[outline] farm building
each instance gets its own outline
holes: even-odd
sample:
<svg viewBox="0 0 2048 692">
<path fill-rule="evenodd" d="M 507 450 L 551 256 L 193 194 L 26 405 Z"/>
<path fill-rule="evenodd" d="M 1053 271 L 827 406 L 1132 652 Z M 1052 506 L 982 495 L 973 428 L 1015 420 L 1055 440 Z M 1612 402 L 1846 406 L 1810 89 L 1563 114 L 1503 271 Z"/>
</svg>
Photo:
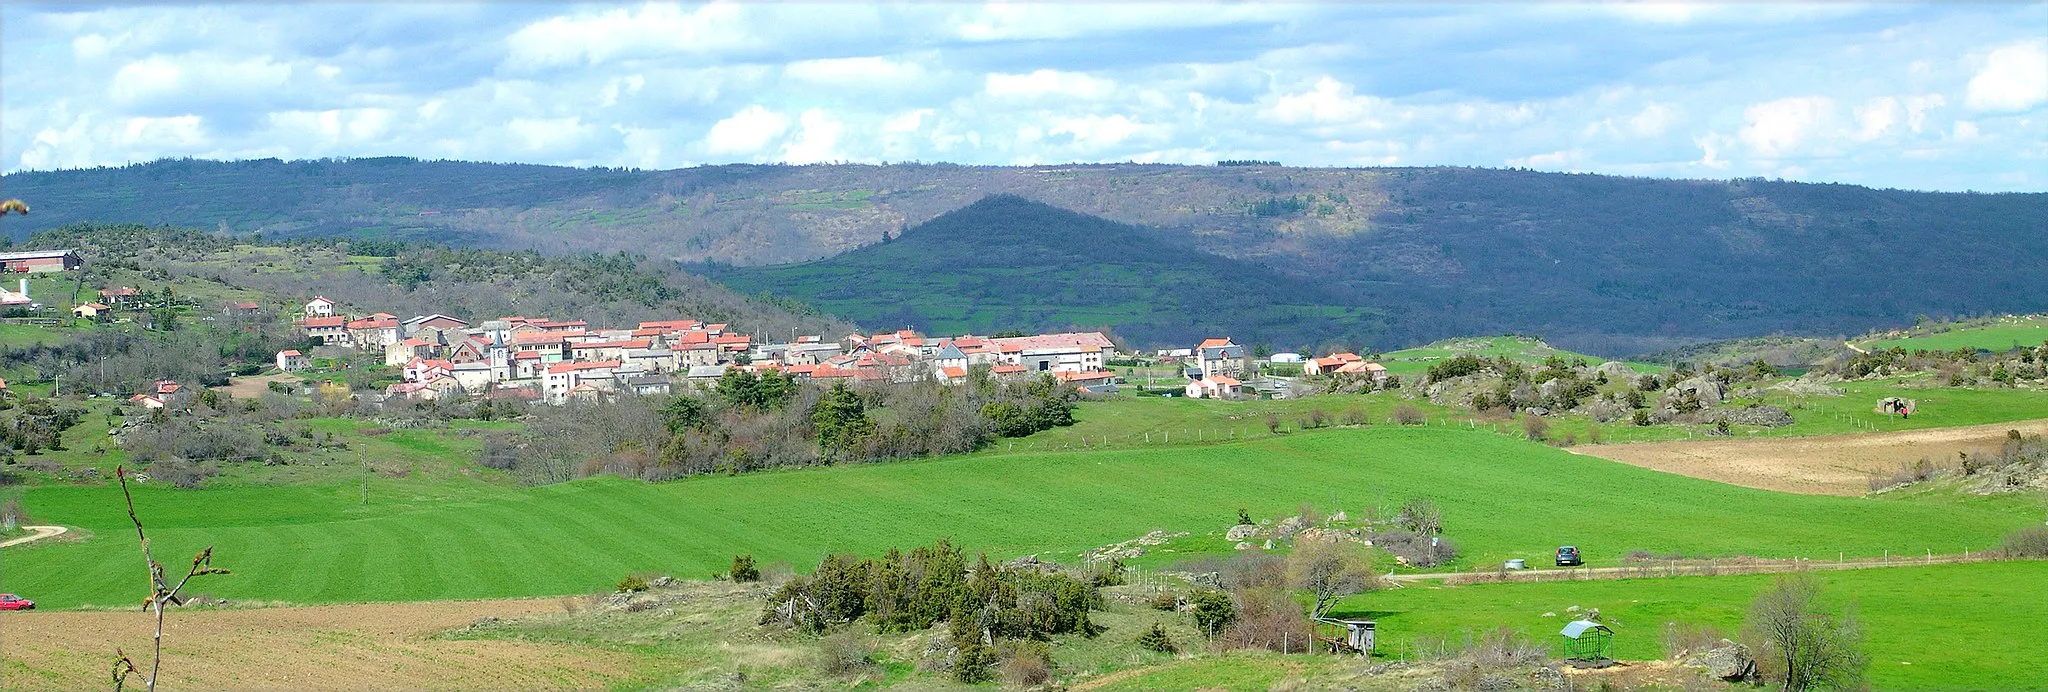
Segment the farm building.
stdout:
<svg viewBox="0 0 2048 692">
<path fill-rule="evenodd" d="M 95 302 L 90 302 L 73 307 L 72 313 L 77 317 L 84 319 L 96 319 L 110 310 L 110 306 Z"/>
<path fill-rule="evenodd" d="M 0 253 L 0 270 L 9 273 L 29 273 L 58 272 L 77 268 L 82 265 L 82 260 L 74 250 L 63 250 L 33 251 Z"/>
</svg>

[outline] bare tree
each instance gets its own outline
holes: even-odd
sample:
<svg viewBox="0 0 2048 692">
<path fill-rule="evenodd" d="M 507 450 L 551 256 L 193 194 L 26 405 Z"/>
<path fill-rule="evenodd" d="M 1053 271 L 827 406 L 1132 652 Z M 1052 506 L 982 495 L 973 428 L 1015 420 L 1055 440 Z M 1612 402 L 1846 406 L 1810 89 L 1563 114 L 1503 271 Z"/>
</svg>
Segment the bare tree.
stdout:
<svg viewBox="0 0 2048 692">
<path fill-rule="evenodd" d="M 1851 689 L 1860 685 L 1867 660 L 1861 649 L 1863 632 L 1852 608 L 1837 615 L 1822 602 L 1820 581 L 1811 575 L 1792 574 L 1776 577 L 1772 586 L 1752 603 L 1747 624 L 1747 633 L 1757 651 L 1765 676 L 1780 681 L 1784 690 L 1795 691 L 1824 687 Z"/>
<path fill-rule="evenodd" d="M 1369 556 L 1363 546 L 1343 540 L 1304 540 L 1297 542 L 1288 560 L 1288 578 L 1291 586 L 1309 593 L 1315 598 L 1309 617 L 1321 618 L 1342 598 L 1376 589 L 1380 582 L 1372 570 Z"/>
<path fill-rule="evenodd" d="M 213 567 L 210 563 L 212 546 L 207 547 L 194 556 L 187 574 L 173 586 L 169 582 L 163 565 L 154 559 L 150 542 L 136 513 L 124 466 L 117 466 L 116 475 L 122 489 L 130 517 L 137 530 L 138 538 L 151 581 L 152 595 L 144 602 L 144 610 L 153 612 L 156 622 L 149 673 L 145 680 L 147 690 L 155 691 L 160 671 L 165 605 L 183 605 L 182 589 L 193 577 L 211 574 L 229 574 L 229 570 Z M 128 676 L 138 672 L 131 660 L 122 652 L 117 649 L 117 659 L 113 668 L 113 681 L 117 690 L 123 687 Z"/>
</svg>

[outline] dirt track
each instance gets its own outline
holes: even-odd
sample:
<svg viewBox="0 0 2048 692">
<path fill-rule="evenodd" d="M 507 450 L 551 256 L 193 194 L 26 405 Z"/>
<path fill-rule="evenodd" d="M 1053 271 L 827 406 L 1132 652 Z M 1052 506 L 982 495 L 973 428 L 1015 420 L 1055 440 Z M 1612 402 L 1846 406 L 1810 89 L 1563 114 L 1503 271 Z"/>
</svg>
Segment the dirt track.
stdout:
<svg viewBox="0 0 2048 692">
<path fill-rule="evenodd" d="M 297 375 L 286 373 L 274 373 L 269 375 L 238 377 L 232 378 L 231 383 L 226 386 L 211 388 L 215 391 L 220 392 L 236 399 L 251 399 L 258 398 L 268 390 L 268 385 L 272 382 L 299 383 L 303 379 Z"/>
<path fill-rule="evenodd" d="M 2031 434 L 2048 434 L 2048 419 L 1977 426 L 1829 436 L 1617 444 L 1578 447 L 1574 452 L 1667 472 L 1755 488 L 1810 494 L 1857 496 L 1869 492 L 1869 478 L 1927 458 L 1934 461 L 1951 460 L 1957 452 L 1993 452 L 2001 447 L 2009 429 Z"/>
<path fill-rule="evenodd" d="M 166 689 L 487 689 L 601 687 L 632 672 L 629 656 L 592 647 L 512 641 L 461 641 L 432 638 L 434 633 L 467 625 L 484 615 L 502 618 L 563 610 L 560 599 L 541 600 L 433 602 L 171 612 L 167 619 L 163 684 Z M 117 646 L 146 669 L 153 619 L 141 611 L 0 613 L 0 685 L 6 689 L 88 689 L 109 687 L 107 676 Z"/>
</svg>

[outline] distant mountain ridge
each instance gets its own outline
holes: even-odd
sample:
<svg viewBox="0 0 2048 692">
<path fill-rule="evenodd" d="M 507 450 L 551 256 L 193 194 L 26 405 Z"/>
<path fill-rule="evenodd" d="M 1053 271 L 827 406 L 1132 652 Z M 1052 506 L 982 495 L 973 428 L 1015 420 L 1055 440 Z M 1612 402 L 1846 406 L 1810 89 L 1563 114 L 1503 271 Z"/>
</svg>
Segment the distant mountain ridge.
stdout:
<svg viewBox="0 0 2048 692">
<path fill-rule="evenodd" d="M 1229 259 L 1200 250 L 1185 238 L 1082 214 L 1011 195 L 994 195 L 905 231 L 894 239 L 821 260 L 797 264 L 739 268 L 713 265 L 694 268 L 742 292 L 795 296 L 822 310 L 880 328 L 908 327 L 935 334 L 989 333 L 1006 329 L 1046 331 L 1079 329 L 1112 331 L 1136 345 L 1174 344 L 1213 334 L 1305 344 L 1383 331 L 1382 316 L 1375 310 L 1358 308 L 1341 286 L 1294 278 L 1252 262 Z"/>
<path fill-rule="evenodd" d="M 558 252 L 622 250 L 690 262 L 755 265 L 816 260 L 880 243 L 882 238 L 995 194 L 1008 194 L 1138 227 L 1218 257 L 1267 269 L 1318 289 L 1325 308 L 1370 310 L 1379 316 L 1343 322 L 1347 339 L 1390 348 L 1451 336 L 1509 332 L 1539 334 L 1562 347 L 1613 355 L 1768 333 L 1839 334 L 1901 324 L 1914 317 L 2048 310 L 2048 285 L 2037 277 L 2048 263 L 2048 194 L 1933 193 L 1755 180 L 1667 180 L 1466 168 L 1305 169 L 1264 166 L 1091 165 L 1012 167 L 933 165 L 720 166 L 655 172 L 387 159 L 336 161 L 166 161 L 122 168 L 20 173 L 0 177 L 8 195 L 29 200 L 36 213 L 0 221 L 12 237 L 77 220 L 161 223 L 267 234 L 412 238 L 492 248 Z M 1288 305 L 1293 296 L 1267 296 L 1270 305 Z"/>
</svg>

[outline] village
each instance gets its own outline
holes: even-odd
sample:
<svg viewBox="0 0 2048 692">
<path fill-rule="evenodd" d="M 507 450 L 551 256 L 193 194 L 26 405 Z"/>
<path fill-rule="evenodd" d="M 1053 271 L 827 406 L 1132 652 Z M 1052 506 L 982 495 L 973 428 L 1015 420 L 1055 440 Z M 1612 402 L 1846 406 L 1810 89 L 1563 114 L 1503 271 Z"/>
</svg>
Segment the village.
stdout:
<svg viewBox="0 0 2048 692">
<path fill-rule="evenodd" d="M 733 368 L 758 374 L 771 370 L 802 380 L 901 383 L 927 379 L 947 384 L 966 383 L 977 369 L 1001 380 L 1049 375 L 1084 393 L 1102 395 L 1120 392 L 1120 378 L 1108 364 L 1140 354 L 1123 352 L 1102 332 L 1068 332 L 1031 335 L 931 337 L 909 330 L 826 339 L 823 335 L 794 335 L 788 342 L 770 342 L 730 330 L 729 325 L 689 319 L 643 321 L 629 328 L 595 328 L 588 321 L 515 316 L 472 322 L 441 313 L 403 318 L 383 311 L 351 316 L 336 301 L 317 296 L 305 303 L 296 325 L 303 335 L 334 354 L 382 353 L 384 365 L 402 370 L 402 381 L 384 388 L 387 398 L 428 400 L 460 395 L 500 400 L 548 402 L 596 401 L 622 394 L 663 395 L 689 387 L 710 387 Z M 1288 397 L 1285 378 L 1259 378 L 1251 350 L 1226 338 L 1211 338 L 1190 349 L 1166 349 L 1144 355 L 1153 362 L 1177 365 L 1186 385 L 1166 395 L 1221 399 Z M 1303 375 L 1354 373 L 1384 379 L 1386 369 L 1348 352 L 1312 359 L 1276 353 L 1273 362 L 1300 364 Z M 317 355 L 294 349 L 276 353 L 276 367 L 283 372 L 306 370 Z M 223 310 L 255 309 L 254 305 L 228 305 Z"/>
</svg>

